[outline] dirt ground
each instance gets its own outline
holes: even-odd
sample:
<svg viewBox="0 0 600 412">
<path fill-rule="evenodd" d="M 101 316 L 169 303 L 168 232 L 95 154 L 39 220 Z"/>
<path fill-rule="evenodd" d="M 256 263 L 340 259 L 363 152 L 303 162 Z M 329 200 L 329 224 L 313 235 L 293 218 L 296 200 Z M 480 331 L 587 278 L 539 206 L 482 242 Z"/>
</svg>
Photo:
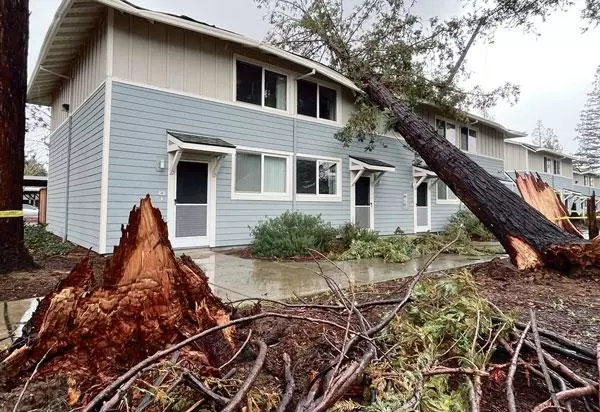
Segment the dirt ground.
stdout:
<svg viewBox="0 0 600 412">
<path fill-rule="evenodd" d="M 552 272 L 518 272 L 505 260 L 496 260 L 473 267 L 472 271 L 482 293 L 504 311 L 516 313 L 520 319 L 527 320 L 529 305 L 535 307 L 540 326 L 552 330 L 595 349 L 600 334 L 600 294 L 598 290 L 600 279 L 600 270 L 594 269 L 567 276 Z M 266 391 L 276 391 L 283 386 L 283 352 L 288 353 L 292 359 L 298 392 L 304 392 L 313 378 L 336 354 L 335 346 L 340 346 L 343 341 L 343 331 L 316 324 L 296 322 L 284 319 L 265 318 L 239 328 L 240 342 L 252 329 L 253 337 L 267 342 L 269 349 L 264 370 L 256 384 Z M 5 299 L 18 299 L 46 294 L 54 288 L 57 283 L 87 251 L 75 249 L 67 257 L 44 260 L 40 269 L 29 273 L 14 273 L 6 277 L 0 277 L 0 298 Z M 54 381 L 34 383 L 34 388 L 40 388 L 22 402 L 23 410 L 41 407 L 45 410 L 69 410 L 64 401 L 64 386 Z M 543 384 L 535 378 L 519 371 L 515 380 L 515 390 L 519 411 L 526 411 L 549 397 Z M 506 411 L 505 375 L 502 371 L 483 382 L 482 411 Z M 405 289 L 407 281 L 403 279 L 360 288 L 355 299 L 360 302 L 400 296 Z M 268 311 L 276 310 L 308 317 L 322 317 L 345 324 L 346 315 L 307 309 L 287 309 L 269 306 Z M 255 349 L 248 347 L 233 366 L 237 369 L 236 378 L 243 379 L 254 358 Z M 0 393 L 0 411 L 9 410 L 20 390 L 18 386 L 7 392 Z M 582 367 L 578 365 L 577 371 L 594 379 L 597 373 L 595 367 Z M 256 306 L 237 309 L 236 317 L 267 308 Z M 312 303 L 332 302 L 331 295 L 320 295 L 307 299 Z M 94 256 L 95 270 L 99 272 L 105 264 L 102 257 Z M 368 313 L 370 320 L 377 319 L 386 308 L 379 308 Z M 574 410 L 583 410 L 582 404 L 574 404 Z M 564 363 L 571 364 L 567 358 L 556 356 Z M 497 363 L 506 361 L 499 352 Z"/>
</svg>

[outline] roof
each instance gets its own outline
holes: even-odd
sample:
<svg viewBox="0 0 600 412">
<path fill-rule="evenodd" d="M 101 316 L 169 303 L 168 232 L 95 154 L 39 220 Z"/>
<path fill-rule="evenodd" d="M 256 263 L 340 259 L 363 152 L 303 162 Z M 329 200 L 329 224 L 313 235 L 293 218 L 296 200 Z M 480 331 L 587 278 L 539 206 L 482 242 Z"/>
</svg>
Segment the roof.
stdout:
<svg viewBox="0 0 600 412">
<path fill-rule="evenodd" d="M 538 146 L 525 142 L 521 142 L 505 141 L 505 143 L 521 146 L 532 152 L 537 153 L 545 153 L 549 154 L 563 158 L 572 159 L 576 159 L 576 157 L 556 150 L 551 149 Z"/>
<path fill-rule="evenodd" d="M 391 164 L 381 161 L 380 160 L 368 157 L 362 157 L 351 155 L 353 156 L 348 156 L 351 158 L 363 163 L 367 165 L 374 166 L 383 167 L 394 168 L 395 166 Z"/>
<path fill-rule="evenodd" d="M 226 141 L 219 138 L 203 136 L 188 134 L 177 132 L 173 132 L 169 131 L 168 134 L 173 137 L 185 143 L 194 144 L 198 144 L 202 145 L 223 147 L 230 148 L 236 148 L 236 146 Z"/>
<path fill-rule="evenodd" d="M 51 95 L 61 78 L 68 77 L 70 66 L 81 46 L 86 42 L 97 23 L 102 9 L 107 7 L 151 21 L 177 27 L 224 40 L 229 41 L 273 55 L 304 67 L 352 90 L 361 91 L 351 80 L 325 65 L 233 32 L 197 21 L 187 16 L 180 16 L 144 9 L 125 0 L 63 0 L 56 13 L 50 29 L 45 38 L 29 84 L 27 94 L 28 102 L 45 105 L 51 104 Z"/>
</svg>

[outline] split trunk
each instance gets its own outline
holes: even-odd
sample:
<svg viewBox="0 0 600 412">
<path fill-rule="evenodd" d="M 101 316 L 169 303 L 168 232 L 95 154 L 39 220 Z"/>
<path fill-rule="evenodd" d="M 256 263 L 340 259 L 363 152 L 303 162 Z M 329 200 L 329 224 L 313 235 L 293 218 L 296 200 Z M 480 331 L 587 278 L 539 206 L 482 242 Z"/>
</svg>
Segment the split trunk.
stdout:
<svg viewBox="0 0 600 412">
<path fill-rule="evenodd" d="M 388 88 L 383 85 L 371 74 L 363 77 L 363 87 L 370 100 L 379 107 L 391 109 L 396 119 L 395 129 L 438 176 L 481 221 L 494 235 L 503 246 L 516 266 L 522 269 L 546 266 L 563 270 L 577 266 L 600 265 L 600 242 L 587 242 L 570 233 L 565 232 L 524 201 L 460 150 L 438 134 L 431 124 L 417 115 L 405 104 L 397 99 Z"/>
<path fill-rule="evenodd" d="M 25 105 L 26 98 L 27 74 L 28 8 L 28 0 L 0 0 L 0 274 L 15 269 L 32 266 L 33 262 L 24 245 L 23 218 L 17 213 L 22 210 L 22 190 L 24 167 Z"/>
<path fill-rule="evenodd" d="M 53 293 L 43 299 L 25 329 L 25 336 L 14 344 L 11 352 L 0 365 L 1 384 L 9 385 L 30 374 L 30 370 L 44 358 L 36 376 L 41 378 L 67 373 L 72 403 L 88 398 L 125 370 L 159 350 L 208 328 L 226 323 L 230 320 L 229 313 L 222 301 L 211 293 L 205 273 L 188 257 L 177 258 L 170 245 L 166 226 L 158 209 L 152 207 L 150 199 L 146 198 L 130 213 L 129 222 L 111 259 L 107 264 L 100 282 L 96 282 L 88 257 L 81 261 Z M 219 333 L 213 334 L 179 355 L 180 361 L 196 369 L 200 364 L 205 374 L 217 373 L 217 368 L 231 356 L 234 343 L 234 328 L 228 328 Z"/>
</svg>

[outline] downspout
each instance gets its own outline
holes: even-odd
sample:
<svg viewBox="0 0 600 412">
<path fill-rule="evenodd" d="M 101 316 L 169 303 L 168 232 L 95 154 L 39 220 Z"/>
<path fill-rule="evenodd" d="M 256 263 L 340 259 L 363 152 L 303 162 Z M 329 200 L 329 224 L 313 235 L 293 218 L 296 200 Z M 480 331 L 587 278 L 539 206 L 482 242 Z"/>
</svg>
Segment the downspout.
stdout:
<svg viewBox="0 0 600 412">
<path fill-rule="evenodd" d="M 72 131 L 72 121 L 73 99 L 73 90 L 74 88 L 71 79 L 69 81 L 70 89 L 70 93 L 68 115 L 67 157 L 66 164 L 66 176 L 65 199 L 65 215 L 64 232 L 63 241 L 67 241 L 68 237 L 69 204 L 70 186 L 70 177 L 71 155 Z"/>
<path fill-rule="evenodd" d="M 294 116 L 292 123 L 293 128 L 292 129 L 292 148 L 293 152 L 292 159 L 292 212 L 296 211 L 296 184 L 297 178 L 296 180 L 297 171 L 296 148 L 296 124 L 297 120 Z"/>
</svg>

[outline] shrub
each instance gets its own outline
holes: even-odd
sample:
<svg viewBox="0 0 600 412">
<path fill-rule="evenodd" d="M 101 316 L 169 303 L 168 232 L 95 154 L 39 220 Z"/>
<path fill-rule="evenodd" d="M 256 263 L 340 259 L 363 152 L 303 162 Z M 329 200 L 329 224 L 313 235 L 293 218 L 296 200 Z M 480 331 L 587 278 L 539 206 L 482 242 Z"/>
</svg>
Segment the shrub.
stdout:
<svg viewBox="0 0 600 412">
<path fill-rule="evenodd" d="M 272 257 L 282 257 L 305 256 L 310 255 L 310 249 L 324 251 L 326 245 L 335 238 L 337 231 L 329 223 L 325 223 L 320 216 L 314 216 L 301 213 L 288 211 L 277 217 L 268 219 L 255 226 L 250 232 L 253 239 L 250 247 L 253 254 L 257 256 Z"/>
<path fill-rule="evenodd" d="M 459 229 L 462 227 L 463 232 L 470 240 L 485 241 L 489 241 L 494 239 L 494 236 L 490 233 L 476 216 L 468 210 L 462 209 L 457 212 L 449 218 L 449 222 L 444 229 L 444 236 L 452 239 L 456 237 Z"/>
<path fill-rule="evenodd" d="M 414 249 L 411 240 L 405 236 L 394 236 L 390 237 L 380 237 L 373 240 L 353 240 L 349 248 L 336 258 L 343 260 L 351 260 L 375 258 L 381 258 L 390 263 L 401 263 L 410 260 L 414 255 Z"/>
<path fill-rule="evenodd" d="M 44 258 L 57 255 L 65 255 L 71 250 L 72 244 L 68 242 L 63 242 L 61 239 L 47 231 L 45 224 L 32 225 L 26 224 L 24 230 L 24 239 L 26 247 L 29 249 L 30 253 L 40 258 Z"/>
<path fill-rule="evenodd" d="M 340 227 L 340 237 L 342 244 L 343 242 L 344 249 L 349 249 L 353 241 L 358 240 L 370 242 L 371 241 L 375 241 L 379 238 L 377 234 L 373 229 L 363 228 L 349 222 Z"/>
</svg>

